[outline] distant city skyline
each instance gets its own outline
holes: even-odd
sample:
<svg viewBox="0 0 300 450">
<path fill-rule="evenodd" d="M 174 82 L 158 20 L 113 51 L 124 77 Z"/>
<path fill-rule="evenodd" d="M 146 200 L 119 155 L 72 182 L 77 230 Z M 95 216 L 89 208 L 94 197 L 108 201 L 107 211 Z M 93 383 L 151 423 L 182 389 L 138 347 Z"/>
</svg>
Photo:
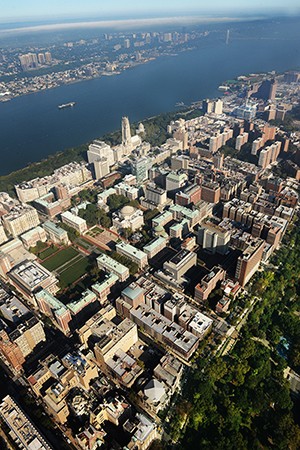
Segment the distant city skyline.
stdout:
<svg viewBox="0 0 300 450">
<path fill-rule="evenodd" d="M 120 14 L 130 15 L 143 14 L 146 16 L 150 14 L 167 14 L 171 16 L 178 14 L 188 14 L 194 11 L 200 13 L 211 13 L 226 14 L 226 12 L 235 13 L 239 13 L 278 12 L 279 10 L 288 14 L 295 14 L 300 12 L 299 0 L 288 0 L 284 3 L 280 0 L 266 0 L 262 2 L 258 0 L 253 0 L 250 6 L 248 1 L 244 1 L 228 0 L 225 5 L 223 0 L 214 0 L 209 3 L 209 6 L 200 3 L 196 0 L 188 0 L 184 3 L 178 0 L 166 0 L 163 2 L 156 0 L 141 2 L 137 0 L 131 0 L 124 5 L 123 0 L 112 0 L 108 2 L 100 2 L 96 0 L 88 0 L 84 2 L 81 0 L 66 0 L 62 2 L 59 0 L 53 0 L 50 2 L 41 2 L 37 0 L 29 0 L 25 2 L 18 0 L 13 0 L 6 2 L 1 6 L 1 23 L 9 19 L 25 20 L 30 19 L 46 19 L 52 17 L 68 16 L 69 18 L 73 18 L 77 16 L 85 17 L 95 14 L 98 18 L 102 16 L 111 17 Z"/>
</svg>

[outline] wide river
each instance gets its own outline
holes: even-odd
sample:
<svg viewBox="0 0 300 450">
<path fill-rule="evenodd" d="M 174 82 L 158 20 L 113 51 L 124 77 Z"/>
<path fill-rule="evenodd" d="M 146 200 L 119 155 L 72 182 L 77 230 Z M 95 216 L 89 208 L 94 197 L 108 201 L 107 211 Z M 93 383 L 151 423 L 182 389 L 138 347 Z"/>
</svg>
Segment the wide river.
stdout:
<svg viewBox="0 0 300 450">
<path fill-rule="evenodd" d="M 174 110 L 176 102 L 188 103 L 204 98 L 218 95 L 217 87 L 225 80 L 244 74 L 262 71 L 282 71 L 300 66 L 300 57 L 299 32 L 287 34 L 288 24 L 273 24 L 277 32 L 273 33 L 271 38 L 266 38 L 259 34 L 251 37 L 234 39 L 227 45 L 222 41 L 216 41 L 203 48 L 188 52 L 182 53 L 175 57 L 165 57 L 124 72 L 120 75 L 96 79 L 65 86 L 17 98 L 5 103 L 0 103 L 0 176 L 22 167 L 31 162 L 39 160 L 54 152 L 85 143 L 119 127 L 122 115 L 128 115 L 131 121 L 137 121 L 164 111 Z M 72 101 L 76 102 L 76 107 L 59 110 L 57 105 Z"/>
</svg>

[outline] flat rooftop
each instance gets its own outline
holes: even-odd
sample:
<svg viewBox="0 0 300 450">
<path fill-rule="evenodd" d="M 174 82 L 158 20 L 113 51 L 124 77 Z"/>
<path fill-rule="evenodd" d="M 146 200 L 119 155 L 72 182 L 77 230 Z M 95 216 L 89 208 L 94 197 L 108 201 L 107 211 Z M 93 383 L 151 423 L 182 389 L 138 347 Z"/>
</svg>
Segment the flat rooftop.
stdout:
<svg viewBox="0 0 300 450">
<path fill-rule="evenodd" d="M 181 353 L 187 354 L 195 347 L 199 340 L 198 338 L 188 331 L 185 331 L 184 328 L 166 318 L 148 306 L 142 304 L 136 309 L 131 309 L 131 315 L 137 319 L 137 321 L 145 324 L 145 329 L 150 328 L 156 335 L 160 335 L 165 343 L 170 345 Z"/>
<path fill-rule="evenodd" d="M 112 258 L 104 254 L 101 254 L 101 255 L 97 257 L 97 260 L 98 264 L 103 265 L 107 270 L 111 270 L 116 272 L 120 274 L 124 274 L 128 272 L 128 268 L 115 260 Z"/>
<path fill-rule="evenodd" d="M 2 401 L 0 408 L 0 415 L 4 421 L 11 431 L 12 435 L 14 441 L 18 441 L 22 447 L 31 450 L 51 450 L 52 448 L 45 440 L 38 430 L 33 424 L 23 411 L 11 397 L 8 394 Z"/>
<path fill-rule="evenodd" d="M 43 228 L 47 231 L 53 232 L 54 234 L 58 236 L 62 236 L 66 234 L 67 232 L 56 224 L 50 221 L 48 221 L 43 224 Z"/>
<path fill-rule="evenodd" d="M 30 313 L 29 309 L 19 300 L 14 296 L 13 297 L 9 297 L 2 301 L 0 299 L 0 310 L 4 318 L 8 319 L 12 322 L 17 323 L 26 315 Z"/>
<path fill-rule="evenodd" d="M 143 247 L 143 250 L 147 252 L 150 252 L 162 244 L 166 243 L 167 241 L 167 239 L 163 237 L 159 237 L 153 240 L 148 244 Z"/>
<path fill-rule="evenodd" d="M 197 313 L 194 317 L 189 324 L 189 327 L 191 331 L 193 330 L 199 334 L 203 335 L 207 332 L 213 323 L 213 320 L 206 316 L 200 312 L 197 312 Z"/>
<path fill-rule="evenodd" d="M 9 272 L 9 276 L 17 281 L 22 285 L 28 287 L 32 292 L 36 286 L 38 286 L 47 279 L 51 278 L 53 275 L 48 270 L 43 267 L 37 262 L 33 261 L 26 260 L 14 268 Z"/>
<path fill-rule="evenodd" d="M 68 211 L 65 212 L 61 214 L 62 220 L 63 218 L 78 225 L 81 225 L 86 223 L 86 221 L 80 217 L 77 216 Z"/>
<path fill-rule="evenodd" d="M 190 251 L 186 249 L 181 249 L 174 257 L 173 256 L 169 262 L 174 264 L 177 265 L 188 256 L 192 253 Z"/>
<path fill-rule="evenodd" d="M 116 244 L 116 249 L 124 250 L 126 253 L 131 255 L 137 258 L 138 259 L 143 259 L 146 257 L 147 259 L 147 254 L 133 246 L 124 242 L 120 242 L 122 243 Z"/>
</svg>

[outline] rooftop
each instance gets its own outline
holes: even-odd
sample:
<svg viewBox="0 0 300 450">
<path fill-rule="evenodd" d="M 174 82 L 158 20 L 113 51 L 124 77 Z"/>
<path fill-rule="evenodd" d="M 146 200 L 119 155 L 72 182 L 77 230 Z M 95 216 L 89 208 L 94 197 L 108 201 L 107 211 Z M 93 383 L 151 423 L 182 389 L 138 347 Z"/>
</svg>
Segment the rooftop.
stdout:
<svg viewBox="0 0 300 450">
<path fill-rule="evenodd" d="M 116 249 L 124 250 L 127 254 L 133 255 L 135 257 L 139 259 L 143 259 L 146 257 L 147 259 L 147 255 L 143 251 L 139 250 L 135 247 L 131 245 L 124 242 L 122 242 L 117 244 L 116 245 Z"/>
<path fill-rule="evenodd" d="M 56 315 L 58 316 L 63 315 L 67 312 L 67 307 L 55 297 L 46 290 L 44 289 L 34 294 L 37 299 L 44 298 L 52 310 L 54 310 Z"/>
<path fill-rule="evenodd" d="M 122 291 L 122 295 L 124 295 L 130 298 L 130 299 L 134 299 L 145 292 L 144 289 L 143 289 L 134 283 L 132 283 Z"/>
<path fill-rule="evenodd" d="M 22 447 L 31 450 L 51 450 L 50 446 L 45 440 L 38 430 L 33 424 L 23 411 L 11 397 L 8 395 L 4 397 L 0 406 L 0 415 L 10 429 L 12 434 L 13 439 L 19 442 Z"/>
<path fill-rule="evenodd" d="M 155 249 L 162 244 L 166 243 L 167 239 L 163 237 L 159 237 L 153 240 L 148 244 L 143 247 L 143 251 L 151 253 L 150 252 Z"/>
<path fill-rule="evenodd" d="M 197 313 L 194 317 L 189 324 L 189 328 L 191 331 L 195 330 L 198 334 L 202 335 L 206 333 L 211 326 L 213 322 L 213 320 L 203 314 L 199 312 L 197 312 Z"/>
<path fill-rule="evenodd" d="M 83 292 L 79 300 L 78 300 L 68 303 L 67 307 L 71 312 L 74 316 L 78 313 L 85 307 L 93 302 L 97 300 L 97 295 L 90 290 L 88 288 L 87 290 Z"/>
<path fill-rule="evenodd" d="M 137 318 L 141 323 L 145 323 L 146 326 L 153 330 L 153 332 L 163 337 L 165 342 L 182 353 L 187 354 L 195 347 L 198 342 L 198 338 L 191 333 L 183 329 L 182 327 L 166 318 L 148 306 L 142 304 L 136 309 L 131 309 L 131 315 Z"/>
<path fill-rule="evenodd" d="M 0 300 L 0 310 L 4 317 L 12 322 L 17 323 L 26 315 L 30 313 L 29 309 L 19 300 L 14 296 L 10 297 L 9 297 L 4 300 Z"/>
<path fill-rule="evenodd" d="M 54 276 L 46 269 L 38 263 L 34 261 L 25 260 L 25 261 L 16 266 L 9 272 L 9 276 L 19 283 L 27 288 L 32 291 L 38 286 L 46 280 Z"/>
<path fill-rule="evenodd" d="M 54 233 L 58 236 L 62 236 L 66 234 L 67 232 L 63 229 L 61 228 L 56 224 L 50 221 L 46 221 L 43 225 L 43 226 L 46 231 L 49 230 L 49 231 Z"/>
<path fill-rule="evenodd" d="M 26 232 L 21 235 L 21 239 L 29 239 L 36 236 L 37 233 L 39 233 L 43 232 L 43 230 L 41 226 L 38 226 Z"/>
<path fill-rule="evenodd" d="M 65 212 L 61 214 L 62 219 L 65 218 L 65 219 L 78 225 L 81 225 L 86 223 L 87 222 L 83 219 L 75 215 L 68 211 Z"/>
<path fill-rule="evenodd" d="M 102 254 L 98 256 L 97 259 L 98 264 L 102 264 L 109 270 L 113 270 L 117 272 L 117 273 L 124 274 L 127 272 L 128 272 L 128 268 L 115 260 L 112 258 L 104 254 Z"/>
<path fill-rule="evenodd" d="M 108 274 L 104 280 L 104 281 L 97 283 L 93 284 L 91 288 L 93 291 L 100 294 L 108 288 L 109 288 L 118 281 L 118 279 L 117 275 L 116 275 L 112 273 Z"/>
</svg>

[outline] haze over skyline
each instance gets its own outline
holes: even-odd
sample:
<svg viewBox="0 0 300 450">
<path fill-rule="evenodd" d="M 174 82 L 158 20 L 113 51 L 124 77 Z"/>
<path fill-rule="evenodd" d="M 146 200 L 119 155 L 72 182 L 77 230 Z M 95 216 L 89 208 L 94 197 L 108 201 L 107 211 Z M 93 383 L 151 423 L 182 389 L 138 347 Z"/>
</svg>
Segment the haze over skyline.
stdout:
<svg viewBox="0 0 300 450">
<path fill-rule="evenodd" d="M 235 0 L 228 0 L 225 7 L 223 0 L 212 0 L 208 5 L 196 0 L 188 0 L 184 3 L 180 0 L 166 0 L 163 2 L 156 0 L 141 2 L 137 0 L 131 0 L 124 5 L 124 1 L 120 0 L 112 0 L 108 2 L 93 0 L 88 0 L 84 2 L 81 0 L 66 0 L 62 2 L 59 0 L 53 0 L 50 2 L 41 2 L 38 0 L 29 0 L 25 2 L 18 0 L 10 0 L 10 2 L 6 2 L 1 5 L 1 21 L 4 22 L 11 19 L 23 20 L 32 19 L 46 19 L 52 17 L 57 17 L 68 16 L 69 18 L 80 17 L 87 17 L 93 15 L 98 18 L 105 17 L 111 17 L 122 14 L 131 15 L 154 15 L 166 14 L 172 16 L 180 14 L 185 15 L 195 11 L 200 14 L 215 13 L 222 15 L 228 13 L 232 14 L 249 13 L 276 13 L 279 11 L 289 14 L 295 14 L 300 12 L 299 0 L 288 0 L 283 4 L 282 0 L 266 0 L 262 2 L 259 0 L 253 0 L 250 6 L 248 1 L 243 0 L 238 2 Z"/>
</svg>

